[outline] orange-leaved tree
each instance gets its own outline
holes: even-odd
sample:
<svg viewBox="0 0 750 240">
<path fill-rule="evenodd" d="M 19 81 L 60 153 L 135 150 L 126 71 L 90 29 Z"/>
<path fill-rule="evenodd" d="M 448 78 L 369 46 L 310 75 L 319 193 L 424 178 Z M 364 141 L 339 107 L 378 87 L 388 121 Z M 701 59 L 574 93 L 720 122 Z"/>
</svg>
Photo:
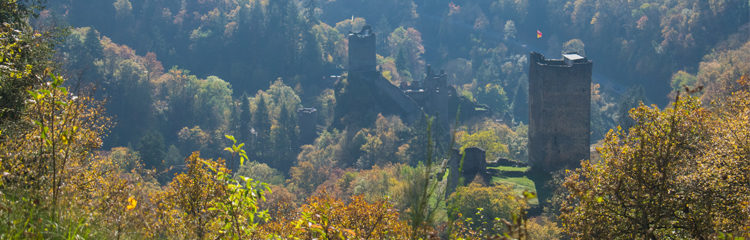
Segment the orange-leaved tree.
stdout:
<svg viewBox="0 0 750 240">
<path fill-rule="evenodd" d="M 630 111 L 635 123 L 628 133 L 618 129 L 607 134 L 603 146 L 597 149 L 601 154 L 601 162 L 584 161 L 580 168 L 570 172 L 563 185 L 569 193 L 562 206 L 560 219 L 566 232 L 573 238 L 631 239 L 636 238 L 712 238 L 726 234 L 747 235 L 750 224 L 750 134 L 750 104 L 746 82 L 743 90 L 735 92 L 729 100 L 710 109 L 702 108 L 699 100 L 693 97 L 679 94 L 671 106 L 663 110 L 653 107 L 641 106 Z"/>
<path fill-rule="evenodd" d="M 368 202 L 361 195 L 351 197 L 348 202 L 326 194 L 308 198 L 308 203 L 301 207 L 299 215 L 295 218 L 282 223 L 270 224 L 266 230 L 279 237 L 285 238 L 302 239 L 409 239 L 411 228 L 407 222 L 399 219 L 399 212 L 387 201 Z"/>
</svg>

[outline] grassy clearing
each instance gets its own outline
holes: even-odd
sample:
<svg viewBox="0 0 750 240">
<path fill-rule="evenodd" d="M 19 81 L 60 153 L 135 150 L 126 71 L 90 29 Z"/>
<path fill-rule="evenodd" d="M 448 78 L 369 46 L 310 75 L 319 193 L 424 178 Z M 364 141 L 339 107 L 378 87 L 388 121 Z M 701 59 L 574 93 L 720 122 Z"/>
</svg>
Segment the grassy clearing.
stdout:
<svg viewBox="0 0 750 240">
<path fill-rule="evenodd" d="M 534 182 L 525 176 L 521 177 L 512 176 L 508 176 L 502 173 L 512 173 L 524 172 L 528 170 L 528 167 L 519 167 L 501 166 L 492 168 L 497 169 L 501 172 L 496 176 L 492 176 L 492 184 L 507 184 L 513 186 L 514 191 L 520 195 L 524 192 L 522 191 L 536 192 L 536 190 Z M 538 199 L 531 199 L 529 202 L 530 205 L 538 205 Z"/>
<path fill-rule="evenodd" d="M 521 167 L 503 166 L 499 166 L 497 167 L 488 167 L 488 169 L 496 169 L 502 172 L 524 172 L 528 170 L 530 168 L 528 167 Z"/>
</svg>

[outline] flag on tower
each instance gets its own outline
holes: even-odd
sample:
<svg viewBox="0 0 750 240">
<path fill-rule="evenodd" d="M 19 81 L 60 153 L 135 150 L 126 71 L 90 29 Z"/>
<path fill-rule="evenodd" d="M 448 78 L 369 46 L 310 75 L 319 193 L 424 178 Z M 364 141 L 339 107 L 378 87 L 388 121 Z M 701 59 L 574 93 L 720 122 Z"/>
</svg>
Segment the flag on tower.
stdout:
<svg viewBox="0 0 750 240">
<path fill-rule="evenodd" d="M 541 38 L 542 36 L 542 32 L 539 30 L 537 30 L 537 39 Z"/>
</svg>

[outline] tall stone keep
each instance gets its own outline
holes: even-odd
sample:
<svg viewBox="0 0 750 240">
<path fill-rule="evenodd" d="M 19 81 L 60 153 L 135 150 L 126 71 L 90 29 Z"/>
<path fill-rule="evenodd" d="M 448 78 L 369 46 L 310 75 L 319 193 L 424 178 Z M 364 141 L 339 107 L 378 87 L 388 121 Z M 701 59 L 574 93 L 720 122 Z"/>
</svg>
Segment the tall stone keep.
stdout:
<svg viewBox="0 0 750 240">
<path fill-rule="evenodd" d="M 589 158 L 590 126 L 590 115 L 592 62 L 584 57 L 574 53 L 563 54 L 563 59 L 546 59 L 541 53 L 531 52 L 530 57 L 529 80 L 529 124 L 528 128 L 529 140 L 529 161 L 532 166 L 531 176 L 535 181 L 541 204 L 548 197 L 549 192 L 543 184 L 551 178 L 550 173 L 558 170 L 578 167 L 581 160 Z"/>
<path fill-rule="evenodd" d="M 371 72 L 376 71 L 376 37 L 370 26 L 366 25 L 357 33 L 348 33 L 349 72 Z"/>
</svg>

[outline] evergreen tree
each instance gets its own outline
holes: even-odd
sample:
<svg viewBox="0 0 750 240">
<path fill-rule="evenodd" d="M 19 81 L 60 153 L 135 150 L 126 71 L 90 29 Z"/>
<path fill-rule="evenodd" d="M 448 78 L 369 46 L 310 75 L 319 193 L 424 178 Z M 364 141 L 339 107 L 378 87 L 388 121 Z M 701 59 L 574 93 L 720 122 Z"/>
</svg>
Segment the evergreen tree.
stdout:
<svg viewBox="0 0 750 240">
<path fill-rule="evenodd" d="M 271 138 L 273 139 L 275 153 L 274 158 L 270 165 L 275 168 L 283 172 L 288 172 L 289 168 L 293 165 L 296 157 L 297 150 L 297 146 L 295 146 L 297 136 L 296 131 L 296 121 L 293 120 L 295 118 L 283 102 L 279 104 L 280 110 L 277 125 L 272 128 L 273 129 Z"/>
<path fill-rule="evenodd" d="M 162 163 L 166 156 L 164 139 L 161 133 L 152 130 L 143 135 L 140 140 L 136 149 L 140 154 L 141 158 L 143 161 L 145 168 L 150 169 L 157 168 L 155 169 L 160 169 L 164 167 Z"/>
<path fill-rule="evenodd" d="M 239 123 L 238 121 L 239 129 L 239 135 L 242 142 L 250 142 L 250 136 L 251 118 L 250 107 L 249 96 L 244 92 L 241 97 L 241 103 L 239 111 Z"/>
<path fill-rule="evenodd" d="M 80 59 L 82 64 L 88 67 L 93 69 L 83 69 L 89 71 L 87 72 L 92 72 L 94 67 L 94 63 L 95 59 L 100 58 L 103 54 L 103 48 L 100 42 L 99 38 L 99 34 L 94 28 L 90 28 L 86 33 L 83 43 L 84 51 L 83 56 L 84 57 Z"/>
<path fill-rule="evenodd" d="M 259 93 L 257 97 L 256 104 L 256 108 L 253 121 L 255 129 L 256 134 L 257 134 L 255 143 L 253 147 L 255 148 L 254 150 L 256 159 L 263 161 L 267 161 L 268 145 L 270 137 L 270 133 L 271 123 L 269 117 L 268 109 L 267 104 L 264 98 L 262 93 Z"/>
<path fill-rule="evenodd" d="M 311 24 L 317 24 L 318 19 L 316 18 L 315 14 L 315 10 L 317 6 L 316 0 L 307 0 L 305 3 L 305 17 L 308 23 Z"/>
</svg>

